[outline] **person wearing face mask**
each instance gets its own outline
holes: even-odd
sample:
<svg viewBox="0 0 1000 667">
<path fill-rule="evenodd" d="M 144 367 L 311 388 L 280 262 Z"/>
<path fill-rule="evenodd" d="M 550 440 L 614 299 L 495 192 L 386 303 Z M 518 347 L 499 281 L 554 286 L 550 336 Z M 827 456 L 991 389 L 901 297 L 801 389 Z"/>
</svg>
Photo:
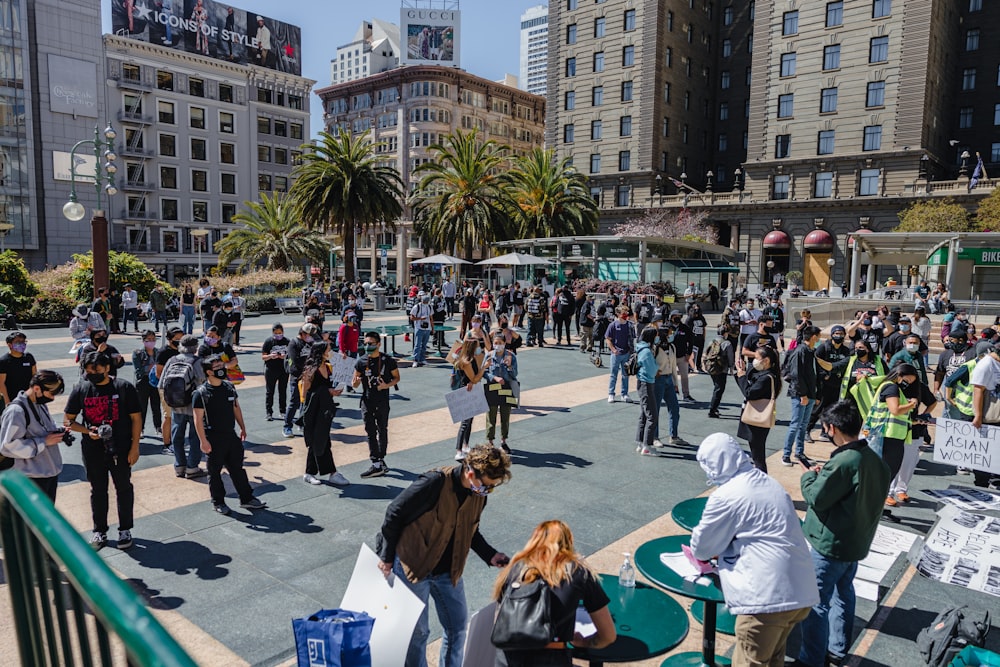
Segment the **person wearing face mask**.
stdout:
<svg viewBox="0 0 1000 667">
<path fill-rule="evenodd" d="M 846 328 L 847 337 L 853 342 L 864 341 L 873 352 L 881 351 L 883 338 L 882 330 L 873 328 L 873 321 L 872 317 L 862 310 L 859 318 L 849 323 Z"/>
<path fill-rule="evenodd" d="M 183 329 L 179 327 L 172 327 L 167 332 L 166 344 L 156 353 L 156 378 L 161 378 L 165 366 L 168 361 L 179 353 L 180 343 L 184 336 Z M 158 391 L 163 418 L 160 429 L 164 443 L 164 454 L 173 454 L 171 438 L 172 425 L 171 410 L 163 400 L 162 392 Z"/>
<path fill-rule="evenodd" d="M 117 377 L 117 370 L 125 365 L 125 359 L 118 349 L 108 343 L 109 332 L 105 329 L 99 329 L 91 331 L 89 343 L 84 344 L 79 353 L 81 358 L 80 369 L 81 375 L 85 373 L 82 360 L 88 354 L 92 352 L 100 352 L 108 355 L 112 362 L 109 371 L 112 378 Z"/>
<path fill-rule="evenodd" d="M 335 486 L 348 486 L 350 482 L 336 468 L 333 456 L 330 434 L 332 421 L 336 415 L 337 407 L 334 397 L 342 395 L 343 387 L 336 387 L 331 381 L 332 368 L 330 364 L 331 348 L 327 343 L 319 342 L 312 345 L 299 382 L 299 389 L 304 401 L 303 420 L 303 434 L 307 450 L 306 465 L 302 481 L 316 486 L 322 483 L 321 477 L 326 476 L 329 483 Z"/>
<path fill-rule="evenodd" d="M 89 304 L 80 304 L 73 312 L 74 317 L 70 320 L 69 327 L 69 333 L 73 341 L 79 342 L 89 340 L 91 333 L 96 330 L 106 330 L 104 323 L 100 316 L 91 310 Z"/>
<path fill-rule="evenodd" d="M 969 316 L 966 310 L 959 310 L 956 314 L 955 326 L 961 326 L 965 328 L 971 341 L 974 340 L 976 336 L 976 328 L 974 323 L 969 320 Z"/>
<path fill-rule="evenodd" d="M 784 665 L 787 638 L 793 629 L 820 600 L 812 558 L 791 499 L 780 483 L 755 467 L 733 437 L 722 432 L 707 436 L 698 448 L 697 459 L 710 484 L 718 487 L 709 497 L 700 521 L 692 532 L 690 543 L 692 555 L 703 562 L 718 557 L 719 576 L 729 612 L 736 616 L 734 665 Z"/>
<path fill-rule="evenodd" d="M 580 345 L 579 349 L 581 353 L 589 353 L 593 352 L 594 344 L 594 328 L 597 322 L 597 309 L 594 302 L 594 295 L 592 294 L 585 294 L 584 300 L 579 309 L 577 318 L 579 323 L 580 333 Z"/>
<path fill-rule="evenodd" d="M 905 443 L 900 467 L 892 481 L 886 503 L 890 508 L 909 501 L 908 486 L 919 460 L 918 440 L 929 441 L 926 423 L 913 423 L 910 428 L 911 440 Z M 929 413 L 937 401 L 927 385 L 927 378 L 922 355 L 919 349 L 919 336 L 911 334 L 906 340 L 905 349 L 894 355 L 889 364 L 891 369 L 903 364 L 908 364 L 917 369 L 919 381 L 913 395 L 918 401 L 918 405 L 924 405 L 923 412 Z"/>
<path fill-rule="evenodd" d="M 780 394 L 782 386 L 779 370 L 779 354 L 769 346 L 761 346 L 757 351 L 748 372 L 746 360 L 738 356 L 736 363 L 737 367 L 736 380 L 746 401 L 766 399 L 773 400 Z M 763 427 L 746 424 L 741 421 L 736 436 L 748 442 L 751 458 L 755 467 L 763 472 L 767 473 L 766 454 L 766 442 L 770 429 Z"/>
<path fill-rule="evenodd" d="M 611 352 L 610 374 L 608 388 L 608 403 L 615 403 L 614 389 L 620 373 L 621 377 L 621 391 L 620 400 L 627 403 L 631 402 L 628 392 L 628 376 L 624 371 L 624 366 L 633 350 L 635 337 L 635 331 L 633 325 L 628 319 L 629 309 L 624 306 L 619 306 L 616 319 L 609 325 L 605 333 L 605 339 Z"/>
<path fill-rule="evenodd" d="M 65 429 L 57 427 L 46 406 L 64 391 L 63 378 L 53 370 L 42 370 L 29 377 L 28 385 L 9 401 L 0 416 L 0 460 L 11 465 L 0 466 L 0 470 L 11 467 L 31 479 L 54 504 L 58 483 L 58 477 L 63 467 L 61 452 L 58 446 L 63 440 Z"/>
<path fill-rule="evenodd" d="M 679 422 L 680 414 L 677 390 L 679 383 L 676 352 L 674 345 L 676 337 L 676 330 L 672 324 L 661 322 L 658 333 L 659 343 L 652 348 L 657 364 L 654 390 L 655 394 L 655 410 L 657 414 L 656 426 L 654 430 L 654 447 L 661 447 L 665 445 L 660 439 L 659 427 L 661 422 L 659 415 L 660 406 L 665 403 L 668 409 L 668 427 L 669 435 L 665 444 L 673 445 L 686 444 L 684 440 L 679 437 Z"/>
<path fill-rule="evenodd" d="M 160 398 L 159 393 L 156 388 L 150 385 L 149 376 L 150 372 L 156 365 L 157 352 L 156 347 L 157 333 L 152 330 L 146 330 L 141 334 L 143 346 L 132 351 L 132 364 L 134 372 L 136 391 L 139 399 L 142 428 L 144 432 L 147 410 L 151 410 L 154 430 L 157 435 L 161 434 L 160 426 L 162 421 Z"/>
<path fill-rule="evenodd" d="M 738 314 L 740 326 L 740 340 L 739 347 L 741 348 L 745 338 L 758 330 L 758 325 L 762 312 L 756 308 L 754 301 L 751 299 L 747 299 Z"/>
<path fill-rule="evenodd" d="M 31 379 L 37 371 L 35 359 L 32 354 L 26 352 L 27 344 L 27 337 L 25 333 L 20 331 L 15 331 L 8 334 L 5 339 L 9 352 L 0 357 L 0 409 L 9 403 L 14 396 L 28 388 Z"/>
<path fill-rule="evenodd" d="M 231 512 L 225 501 L 226 493 L 221 473 L 224 467 L 240 499 L 240 507 L 253 510 L 264 509 L 267 504 L 254 497 L 244 466 L 244 448 L 242 443 L 247 435 L 242 412 L 234 386 L 226 380 L 226 369 L 224 361 L 215 354 L 199 361 L 206 380 L 194 392 L 192 399 L 193 416 L 201 451 L 207 456 L 210 495 L 214 510 L 224 516 Z M 233 427 L 239 425 L 240 432 L 238 438 Z"/>
<path fill-rule="evenodd" d="M 501 447 L 507 454 L 511 452 L 508 442 L 511 406 L 506 397 L 490 387 L 498 385 L 500 389 L 510 389 L 511 383 L 517 381 L 518 368 L 516 355 L 509 349 L 504 335 L 500 330 L 493 334 L 493 346 L 491 351 L 487 353 L 484 360 L 487 389 L 486 396 L 489 407 L 487 415 L 487 431 L 486 435 L 489 445 L 493 447 L 496 431 L 496 421 L 499 412 L 501 427 Z"/>
<path fill-rule="evenodd" d="M 284 365 L 289 341 L 285 338 L 283 324 L 275 323 L 272 328 L 272 335 L 263 342 L 261 349 L 261 354 L 264 365 L 265 387 L 265 408 L 267 421 L 274 421 L 273 413 L 275 390 L 277 389 L 279 405 L 279 414 L 283 416 L 287 409 L 287 394 L 288 372 Z M 355 341 L 355 351 L 357 346 Z"/>
<path fill-rule="evenodd" d="M 375 539 L 375 550 L 380 559 L 379 570 L 387 577 L 392 573 L 425 604 L 432 596 L 444 629 L 438 664 L 442 667 L 460 667 L 463 663 L 467 619 L 468 613 L 462 577 L 470 549 L 490 567 L 504 567 L 510 560 L 508 556 L 492 547 L 478 529 L 488 495 L 511 478 L 511 464 L 509 456 L 503 450 L 478 444 L 461 464 L 424 473 L 388 505 L 383 524 Z M 428 616 L 430 605 L 426 603 L 410 639 L 405 665 L 412 667 L 426 666 L 426 646 L 430 632 Z"/>
<path fill-rule="evenodd" d="M 907 337 L 912 333 L 912 324 L 909 317 L 902 316 L 896 324 L 893 332 L 884 339 L 882 350 L 883 355 L 886 360 L 891 360 L 895 354 L 904 349 Z"/>
<path fill-rule="evenodd" d="M 636 378 L 640 409 L 635 439 L 636 451 L 645 456 L 655 456 L 653 449 L 658 421 L 658 408 L 655 395 L 655 383 L 658 366 L 652 349 L 660 345 L 659 330 L 654 326 L 648 326 L 641 331 L 636 347 L 638 370 Z"/>
<path fill-rule="evenodd" d="M 292 425 L 301 405 L 300 395 L 297 386 L 298 379 L 301 375 L 304 363 L 309 353 L 310 346 L 320 338 L 319 330 L 314 324 L 306 323 L 300 327 L 297 337 L 288 342 L 284 364 L 290 380 L 288 408 L 284 414 L 283 437 L 293 437 Z"/>
<path fill-rule="evenodd" d="M 830 338 L 819 346 L 816 351 L 817 364 L 824 362 L 830 364 L 830 368 L 817 368 L 820 401 L 818 405 L 813 411 L 807 429 L 807 442 L 813 442 L 811 434 L 823 411 L 840 399 L 840 394 L 843 377 L 847 367 L 850 362 L 853 348 L 845 344 L 846 330 L 843 325 L 834 325 L 831 329 Z"/>
<path fill-rule="evenodd" d="M 864 340 L 860 339 L 852 343 L 854 354 L 848 361 L 841 381 L 840 398 L 842 400 L 849 397 L 850 390 L 860 381 L 869 377 L 884 376 L 887 371 L 884 363 L 879 355 L 875 354 L 873 348 Z"/>
<path fill-rule="evenodd" d="M 503 340 L 505 344 L 505 349 L 515 355 L 523 341 L 520 335 L 515 329 L 511 327 L 507 315 L 499 315 L 497 324 L 490 334 L 490 339 L 493 340 L 499 335 Z"/>
<path fill-rule="evenodd" d="M 174 467 L 176 476 L 191 479 L 202 477 L 208 473 L 199 466 L 201 458 L 191 402 L 193 391 L 205 380 L 198 357 L 211 357 L 211 353 L 198 355 L 198 339 L 192 335 L 186 335 L 181 338 L 177 354 L 170 358 L 164 366 L 160 384 L 165 403 L 173 398 L 179 399 L 167 405 L 171 413 L 171 427 L 170 436 L 175 459 Z M 173 390 L 168 389 L 173 377 L 183 379 L 183 395 L 171 395 Z"/>
<path fill-rule="evenodd" d="M 107 545 L 109 499 L 108 492 L 108 477 L 114 482 L 119 526 L 117 548 L 126 550 L 132 546 L 134 491 L 131 480 L 131 467 L 138 461 L 141 432 L 141 419 L 137 392 L 127 381 L 110 376 L 112 360 L 106 353 L 95 351 L 87 354 L 84 360 L 85 377 L 70 393 L 65 408 L 63 426 L 84 435 L 80 447 L 88 482 L 91 486 L 90 500 L 93 524 L 93 534 L 89 544 L 97 550 Z M 105 427 L 110 427 L 109 437 L 104 437 Z M 76 421 L 79 415 L 83 422 Z"/>
<path fill-rule="evenodd" d="M 785 349 L 784 333 L 785 325 L 785 311 L 780 301 L 776 298 L 771 298 L 769 304 L 768 308 L 764 310 L 764 315 L 770 315 L 772 320 L 767 331 L 771 336 L 773 340 L 773 345 L 777 350 L 779 345 L 781 350 Z"/>
<path fill-rule="evenodd" d="M 813 326 L 802 329 L 802 341 L 795 349 L 791 351 L 782 370 L 788 383 L 788 395 L 791 400 L 792 414 L 782 454 L 782 465 L 793 466 L 791 459 L 793 452 L 800 462 L 808 465 L 809 461 L 804 452 L 804 443 L 813 409 L 819 404 L 819 392 L 815 351 L 820 342 L 820 328 Z"/>
<path fill-rule="evenodd" d="M 774 340 L 770 332 L 773 321 L 773 317 L 768 313 L 763 313 L 760 318 L 757 331 L 743 339 L 743 344 L 740 351 L 742 357 L 751 361 L 756 355 L 756 350 L 762 346 L 769 346 L 775 349 Z"/>
<path fill-rule="evenodd" d="M 368 331 L 364 337 L 364 351 L 367 355 L 357 361 L 352 384 L 353 388 L 362 387 L 361 406 L 369 448 L 370 468 L 361 474 L 362 478 L 384 476 L 388 470 L 385 461 L 388 444 L 389 390 L 400 382 L 400 377 L 397 363 L 393 357 L 381 354 L 379 349 L 380 337 L 376 331 Z"/>
<path fill-rule="evenodd" d="M 702 313 L 700 305 L 697 303 L 691 306 L 687 314 L 683 317 L 682 322 L 688 329 L 691 333 L 692 352 L 690 372 L 696 374 L 701 367 L 702 357 L 704 350 L 706 341 L 707 321 Z"/>
<path fill-rule="evenodd" d="M 422 291 L 418 296 L 418 301 L 409 312 L 410 321 L 414 329 L 413 360 L 414 366 L 419 367 L 426 365 L 426 349 L 432 329 L 432 317 L 433 313 L 430 303 L 430 296 Z"/>
<path fill-rule="evenodd" d="M 206 332 L 206 336 L 211 334 L 211 329 L 216 329 L 215 335 L 219 337 L 224 343 L 228 345 L 232 338 L 232 331 L 237 319 L 234 313 L 232 304 L 228 300 L 223 303 L 221 308 L 217 310 L 213 316 L 210 328 Z"/>
<path fill-rule="evenodd" d="M 358 302 L 356 296 L 352 293 L 350 293 L 345 300 L 345 305 L 343 309 L 341 319 L 345 323 L 349 317 L 354 317 L 359 327 L 360 327 L 363 320 L 364 313 L 363 308 Z"/>
<path fill-rule="evenodd" d="M 202 315 L 203 328 L 203 332 L 207 331 L 208 327 L 212 325 L 216 314 L 222 307 L 222 302 L 219 298 L 216 288 L 208 288 L 210 289 L 202 299 L 199 304 Z"/>
<path fill-rule="evenodd" d="M 692 357 L 694 349 L 694 338 L 691 330 L 684 322 L 680 310 L 672 310 L 669 315 L 670 323 L 675 329 L 675 337 L 673 343 L 676 352 L 678 372 L 679 372 L 681 393 L 685 401 L 693 402 L 694 398 L 690 395 L 689 382 L 689 374 L 693 366 Z"/>
<path fill-rule="evenodd" d="M 927 384 L 927 374 L 921 349 L 919 336 L 914 333 L 910 333 L 904 340 L 904 345 L 902 349 L 894 354 L 889 360 L 888 367 L 891 369 L 902 363 L 910 364 L 917 369 L 919 382 L 925 387 Z"/>
<path fill-rule="evenodd" d="M 876 391 L 874 400 L 865 422 L 869 440 L 876 444 L 880 435 L 882 445 L 881 456 L 889 468 L 891 480 L 897 475 L 902 464 L 904 453 L 904 446 L 911 441 L 912 414 L 919 404 L 918 370 L 909 364 L 901 364 L 890 371 Z M 887 508 L 883 513 L 884 518 L 897 522 L 899 521 Z"/>
<path fill-rule="evenodd" d="M 236 288 L 230 288 L 230 297 L 228 303 L 232 306 L 232 311 L 229 323 L 229 332 L 231 335 L 231 341 L 234 347 L 239 351 L 240 345 L 240 336 L 245 304 L 245 300 L 242 296 L 240 290 Z"/>
<path fill-rule="evenodd" d="M 466 339 L 471 338 L 477 340 L 480 349 L 484 351 L 490 351 L 492 344 L 490 337 L 484 327 L 484 323 L 480 315 L 477 314 L 472 317 L 469 330 L 466 335 Z"/>
<path fill-rule="evenodd" d="M 971 372 L 969 383 L 972 388 L 972 402 L 973 418 L 971 423 L 977 430 L 984 424 L 997 425 L 1000 421 L 989 414 L 993 411 L 987 409 L 996 399 L 997 392 L 1000 388 L 1000 343 L 997 343 L 991 350 L 978 360 L 975 367 Z M 977 487 L 985 487 L 996 484 L 998 477 L 992 473 L 973 469 L 974 482 Z"/>
<path fill-rule="evenodd" d="M 723 323 L 718 330 L 716 339 L 709 345 L 705 355 L 703 355 L 702 370 L 709 375 L 713 383 L 713 392 L 710 400 L 708 418 L 721 418 L 719 409 L 725 390 L 729 374 L 735 370 L 735 350 L 738 337 L 738 328 L 735 328 L 728 323 Z"/>
<path fill-rule="evenodd" d="M 463 342 L 453 366 L 454 372 L 458 375 L 459 387 L 471 391 L 475 385 L 482 381 L 485 373 L 485 356 L 480 350 L 479 342 L 470 331 Z M 461 422 L 456 439 L 456 460 L 463 460 L 468 453 L 473 421 L 471 417 Z"/>
<path fill-rule="evenodd" d="M 219 355 L 224 357 L 227 368 L 232 368 L 238 364 L 237 354 L 234 349 L 224 338 L 223 330 L 214 325 L 209 327 L 202 340 L 197 352 L 199 357 L 206 357 L 214 355 Z"/>
</svg>

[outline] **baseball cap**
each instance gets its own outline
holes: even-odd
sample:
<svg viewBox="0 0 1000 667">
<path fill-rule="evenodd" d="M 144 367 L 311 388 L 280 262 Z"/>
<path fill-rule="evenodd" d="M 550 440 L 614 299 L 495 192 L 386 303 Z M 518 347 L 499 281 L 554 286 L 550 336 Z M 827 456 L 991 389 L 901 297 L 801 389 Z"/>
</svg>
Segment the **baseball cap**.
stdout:
<svg viewBox="0 0 1000 667">
<path fill-rule="evenodd" d="M 772 315 L 767 313 L 764 313 L 760 318 L 761 321 L 773 321 L 774 319 Z"/>
<path fill-rule="evenodd" d="M 682 314 L 680 310 L 675 309 L 670 312 L 670 317 L 677 316 L 682 316 Z"/>
<path fill-rule="evenodd" d="M 22 337 L 27 340 L 27 337 L 25 333 L 21 331 L 13 331 L 6 336 L 6 343 L 10 344 L 10 343 L 14 342 L 17 338 Z"/>
<path fill-rule="evenodd" d="M 316 335 L 319 331 L 318 327 L 314 324 L 310 323 L 304 323 L 300 328 L 299 332 L 304 333 L 310 335 Z"/>
<path fill-rule="evenodd" d="M 842 325 L 834 325 L 831 329 L 831 334 L 840 333 L 846 333 L 846 328 Z"/>
</svg>

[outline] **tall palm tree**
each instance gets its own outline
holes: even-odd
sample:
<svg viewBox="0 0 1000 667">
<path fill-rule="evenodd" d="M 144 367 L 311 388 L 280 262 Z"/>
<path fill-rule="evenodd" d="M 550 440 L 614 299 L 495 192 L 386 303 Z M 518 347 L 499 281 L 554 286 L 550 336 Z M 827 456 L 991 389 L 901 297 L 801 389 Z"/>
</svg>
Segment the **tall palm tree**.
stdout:
<svg viewBox="0 0 1000 667">
<path fill-rule="evenodd" d="M 421 177 L 412 199 L 415 229 L 429 246 L 448 251 L 464 251 L 469 257 L 474 249 L 508 237 L 509 231 L 508 211 L 510 204 L 505 173 L 510 161 L 505 155 L 510 148 L 493 140 L 481 142 L 476 132 L 465 133 L 457 131 L 445 136 L 442 142 L 428 148 L 434 159 L 419 166 L 414 173 Z"/>
<path fill-rule="evenodd" d="M 375 153 L 376 145 L 370 140 L 367 132 L 354 136 L 343 128 L 336 136 L 321 131 L 319 143 L 303 145 L 302 163 L 295 168 L 292 175 L 295 181 L 289 193 L 295 200 L 305 225 L 313 229 L 319 228 L 325 232 L 334 231 L 343 238 L 346 280 L 355 280 L 354 262 L 356 233 L 365 233 L 376 223 L 383 223 L 392 230 L 402 213 L 402 181 L 396 168 L 381 164 Z"/>
<path fill-rule="evenodd" d="M 511 195 L 515 203 L 514 216 L 518 238 L 534 238 L 593 234 L 597 232 L 599 215 L 597 206 L 588 189 L 585 177 L 570 166 L 569 158 L 557 162 L 554 150 L 535 148 L 531 153 L 516 160 L 509 174 L 512 186 Z"/>
<path fill-rule="evenodd" d="M 233 216 L 233 222 L 243 224 L 242 228 L 236 229 L 216 244 L 220 266 L 226 266 L 235 261 L 240 261 L 240 270 L 264 262 L 268 268 L 286 270 L 307 260 L 320 264 L 326 263 L 331 245 L 319 232 L 311 230 L 301 223 L 295 207 L 289 199 L 278 194 L 270 196 L 262 192 L 260 202 L 245 202 L 245 209 Z"/>
</svg>

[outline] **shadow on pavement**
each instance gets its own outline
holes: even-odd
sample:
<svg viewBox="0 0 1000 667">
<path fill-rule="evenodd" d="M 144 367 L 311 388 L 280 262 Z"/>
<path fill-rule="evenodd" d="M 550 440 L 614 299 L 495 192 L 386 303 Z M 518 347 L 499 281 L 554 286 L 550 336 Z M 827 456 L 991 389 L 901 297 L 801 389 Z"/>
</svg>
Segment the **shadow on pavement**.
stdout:
<svg viewBox="0 0 1000 667">
<path fill-rule="evenodd" d="M 234 510 L 230 517 L 237 522 L 242 523 L 249 529 L 257 532 L 274 534 L 297 533 L 308 534 L 321 532 L 325 529 L 315 523 L 312 517 L 298 513 L 265 510 L 246 513 L 239 512 Z"/>
<path fill-rule="evenodd" d="M 129 578 L 124 580 L 145 602 L 150 608 L 160 610 L 170 610 L 177 609 L 182 606 L 185 602 L 184 598 L 178 597 L 161 597 L 159 590 L 149 588 L 142 579 Z"/>
<path fill-rule="evenodd" d="M 571 468 L 585 468 L 591 466 L 594 462 L 573 455 L 557 452 L 548 453 L 544 452 L 533 452 L 515 449 L 512 451 L 511 458 L 513 464 L 534 468 L 555 468 L 560 469 Z"/>
<path fill-rule="evenodd" d="M 283 455 L 292 453 L 292 447 L 281 444 L 258 443 L 246 441 L 245 448 L 252 452 L 259 453 L 266 453 Z"/>
<path fill-rule="evenodd" d="M 70 464 L 64 464 L 63 468 L 59 475 L 59 484 L 75 481 L 87 481 L 85 469 L 82 465 L 76 464 Z"/>
<path fill-rule="evenodd" d="M 382 486 L 371 484 L 354 482 L 350 486 L 342 487 L 340 497 L 346 498 L 372 500 L 392 500 L 403 490 L 401 487 L 389 486 Z"/>
<path fill-rule="evenodd" d="M 132 548 L 124 552 L 141 566 L 150 569 L 158 569 L 180 575 L 194 574 L 201 580 L 213 580 L 223 578 L 229 574 L 229 570 L 222 566 L 232 562 L 232 558 L 224 554 L 217 554 L 198 542 L 187 540 L 168 542 L 160 542 L 136 538 Z"/>
<path fill-rule="evenodd" d="M 570 413 L 571 409 L 567 407 L 541 406 L 522 406 L 515 411 L 521 414 L 526 414 L 530 416 L 545 416 L 549 414 L 558 412 L 563 413 Z"/>
</svg>

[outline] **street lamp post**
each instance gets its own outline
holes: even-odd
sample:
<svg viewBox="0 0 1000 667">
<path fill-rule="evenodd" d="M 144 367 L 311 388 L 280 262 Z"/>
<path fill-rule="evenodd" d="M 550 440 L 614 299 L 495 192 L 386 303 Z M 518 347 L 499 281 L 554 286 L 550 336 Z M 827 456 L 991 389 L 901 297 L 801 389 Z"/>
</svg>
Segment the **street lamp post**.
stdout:
<svg viewBox="0 0 1000 667">
<path fill-rule="evenodd" d="M 683 197 L 683 207 L 687 208 L 688 204 L 689 194 L 686 186 L 686 182 L 687 176 L 686 172 L 682 172 L 680 176 L 681 181 L 682 185 Z"/>
<path fill-rule="evenodd" d="M 774 273 L 775 263 L 773 260 L 769 260 L 765 263 L 768 270 L 768 279 L 770 284 L 774 287 Z"/>
<path fill-rule="evenodd" d="M 707 180 L 706 187 L 706 193 L 711 194 L 713 190 L 713 182 L 714 174 L 711 170 L 706 173 Z"/>
<path fill-rule="evenodd" d="M 200 285 L 203 274 L 202 255 L 205 239 L 210 232 L 207 229 L 199 228 L 190 231 L 191 236 L 195 239 L 197 247 L 198 265 L 198 280 Z"/>
<path fill-rule="evenodd" d="M 959 175 L 962 179 L 968 177 L 968 166 L 969 160 L 971 156 L 968 150 L 963 150 L 960 156 L 961 160 L 962 160 Z"/>
<path fill-rule="evenodd" d="M 655 179 L 656 181 L 656 193 L 659 199 L 659 204 L 662 208 L 663 201 L 662 178 L 661 174 L 657 174 Z"/>
<path fill-rule="evenodd" d="M 91 239 L 93 255 L 93 287 L 95 298 L 98 289 L 109 286 L 109 255 L 108 222 L 101 204 L 103 191 L 109 198 L 118 192 L 113 176 L 117 171 L 116 161 L 117 157 L 113 149 L 113 143 L 117 133 L 109 123 L 102 133 L 95 125 L 93 139 L 81 140 L 74 145 L 70 153 L 71 194 L 68 201 L 63 207 L 63 214 L 69 221 L 76 222 L 82 220 L 86 213 L 85 207 L 78 202 L 76 191 L 76 174 L 75 153 L 81 146 L 89 144 L 93 146 L 95 161 L 94 183 L 97 201 L 91 220 Z M 102 166 L 102 156 L 105 160 Z"/>
<path fill-rule="evenodd" d="M 739 193 L 739 202 L 743 202 L 743 193 L 744 189 L 743 178 L 743 170 L 738 166 L 734 172 L 735 180 L 735 186 Z"/>
<path fill-rule="evenodd" d="M 829 268 L 829 275 L 828 296 L 832 296 L 833 292 L 834 280 L 833 269 L 837 261 L 832 257 L 827 259 L 827 264 Z"/>
<path fill-rule="evenodd" d="M 0 252 L 5 251 L 5 240 L 7 236 L 14 227 L 14 224 L 4 221 L 0 223 Z"/>
</svg>

